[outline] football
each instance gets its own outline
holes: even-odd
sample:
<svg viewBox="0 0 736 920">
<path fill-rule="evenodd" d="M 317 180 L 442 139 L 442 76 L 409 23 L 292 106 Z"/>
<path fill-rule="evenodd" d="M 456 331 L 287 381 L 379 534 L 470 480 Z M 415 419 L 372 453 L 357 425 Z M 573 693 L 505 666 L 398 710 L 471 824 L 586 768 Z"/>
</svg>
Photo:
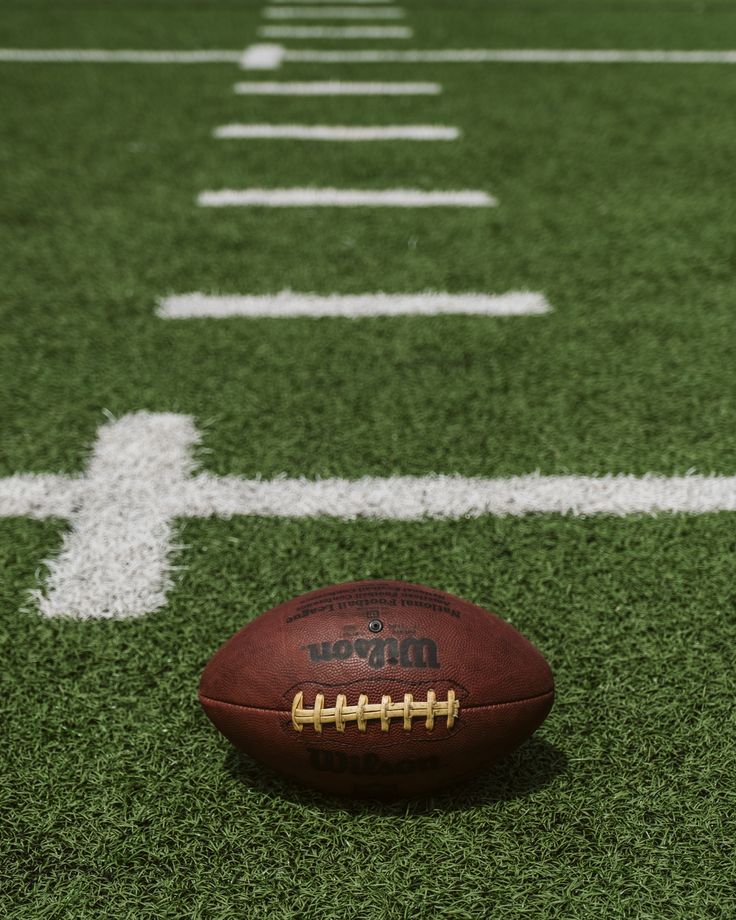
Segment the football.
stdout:
<svg viewBox="0 0 736 920">
<path fill-rule="evenodd" d="M 331 794 L 386 799 L 426 795 L 455 786 L 514 750 L 537 729 L 549 712 L 554 699 L 554 676 L 540 652 L 507 622 L 476 605 L 439 590 L 400 581 L 363 581 L 322 588 L 278 605 L 243 628 L 219 649 L 204 669 L 199 690 L 200 702 L 211 721 L 238 749 L 293 780 Z"/>
</svg>

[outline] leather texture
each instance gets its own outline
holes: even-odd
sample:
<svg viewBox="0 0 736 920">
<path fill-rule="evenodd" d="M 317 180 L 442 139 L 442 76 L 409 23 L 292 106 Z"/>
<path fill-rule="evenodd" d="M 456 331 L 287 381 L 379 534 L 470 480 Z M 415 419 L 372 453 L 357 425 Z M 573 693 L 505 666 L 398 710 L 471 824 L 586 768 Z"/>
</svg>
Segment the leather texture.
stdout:
<svg viewBox="0 0 736 920">
<path fill-rule="evenodd" d="M 439 590 L 399 581 L 363 581 L 324 588 L 280 604 L 237 632 L 210 660 L 200 680 L 200 700 L 211 721 L 239 749 L 290 778 L 331 794 L 388 799 L 429 794 L 454 785 L 508 754 L 532 734 L 548 714 L 555 695 L 551 670 L 538 650 L 509 624 L 478 606 Z M 296 731 L 291 711 L 295 694 L 303 692 L 303 707 L 314 708 L 318 693 L 324 695 L 324 707 L 334 707 L 339 693 L 354 707 L 363 693 L 373 705 L 386 696 L 400 703 L 408 693 L 419 703 L 433 690 L 438 701 L 446 701 L 448 690 L 454 690 L 460 713 L 450 729 L 445 716 L 437 716 L 431 732 L 422 718 L 414 717 L 408 731 L 400 718 L 391 720 L 386 732 L 378 720 L 369 721 L 362 732 L 353 720 L 339 733 L 334 724 L 323 724 L 319 733 L 311 723 Z"/>
</svg>

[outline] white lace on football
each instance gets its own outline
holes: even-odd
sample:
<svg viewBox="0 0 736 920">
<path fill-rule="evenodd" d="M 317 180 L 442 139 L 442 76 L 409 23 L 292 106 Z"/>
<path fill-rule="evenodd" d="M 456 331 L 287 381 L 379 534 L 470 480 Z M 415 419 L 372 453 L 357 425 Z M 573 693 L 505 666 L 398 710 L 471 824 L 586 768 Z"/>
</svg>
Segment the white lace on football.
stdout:
<svg viewBox="0 0 736 920">
<path fill-rule="evenodd" d="M 402 719 L 404 731 L 411 731 L 414 718 L 424 719 L 426 731 L 433 731 L 436 717 L 446 717 L 448 729 L 452 728 L 459 714 L 460 706 L 453 690 L 448 690 L 446 701 L 438 701 L 434 690 L 428 690 L 426 701 L 414 701 L 412 694 L 404 694 L 403 702 L 393 702 L 390 696 L 384 694 L 380 703 L 369 703 L 367 695 L 360 694 L 357 705 L 348 705 L 345 694 L 338 694 L 335 707 L 325 707 L 324 693 L 317 693 L 313 708 L 304 708 L 303 691 L 298 691 L 294 698 L 291 711 L 293 727 L 300 733 L 305 725 L 311 725 L 317 733 L 322 733 L 322 725 L 334 725 L 338 732 L 344 732 L 346 723 L 355 722 L 359 731 L 365 732 L 369 721 L 380 720 L 382 731 L 389 731 L 391 719 Z"/>
</svg>

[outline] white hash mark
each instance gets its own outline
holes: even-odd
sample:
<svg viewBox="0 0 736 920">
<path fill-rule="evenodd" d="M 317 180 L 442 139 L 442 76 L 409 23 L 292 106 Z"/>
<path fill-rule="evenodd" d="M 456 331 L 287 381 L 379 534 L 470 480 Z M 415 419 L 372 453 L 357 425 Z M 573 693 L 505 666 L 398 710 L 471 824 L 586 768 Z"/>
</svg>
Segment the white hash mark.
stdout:
<svg viewBox="0 0 736 920">
<path fill-rule="evenodd" d="M 216 319 L 235 317 L 257 318 L 338 317 L 353 319 L 382 316 L 477 315 L 502 317 L 547 314 L 552 309 L 543 294 L 535 292 L 518 291 L 495 295 L 478 293 L 453 294 L 434 291 L 404 294 L 373 293 L 352 295 L 299 293 L 286 290 L 270 295 L 210 295 L 197 292 L 171 296 L 161 299 L 156 315 L 165 319 L 207 318 Z"/>
</svg>

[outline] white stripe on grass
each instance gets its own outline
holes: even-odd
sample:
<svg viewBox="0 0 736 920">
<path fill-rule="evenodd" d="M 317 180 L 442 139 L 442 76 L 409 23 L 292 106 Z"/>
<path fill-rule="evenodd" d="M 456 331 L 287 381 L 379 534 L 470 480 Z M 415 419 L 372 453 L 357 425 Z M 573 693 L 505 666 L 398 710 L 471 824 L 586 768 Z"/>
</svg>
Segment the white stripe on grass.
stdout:
<svg viewBox="0 0 736 920">
<path fill-rule="evenodd" d="M 395 51 L 387 50 L 341 50 L 289 49 L 277 44 L 264 45 L 254 44 L 245 49 L 241 59 L 242 69 L 278 69 L 283 62 L 310 63 L 505 63 L 621 64 L 636 63 L 661 64 L 736 64 L 736 50 L 717 51 L 607 50 L 503 49 L 452 49 Z"/>
<path fill-rule="evenodd" d="M 455 294 L 434 291 L 404 294 L 390 294 L 382 293 L 350 295 L 333 294 L 324 296 L 310 293 L 298 293 L 286 290 L 272 295 L 210 295 L 198 293 L 171 296 L 161 299 L 156 315 L 165 319 L 207 318 L 216 319 L 235 317 L 255 318 L 336 317 L 348 318 L 447 315 L 510 316 L 543 315 L 552 309 L 542 293 L 521 291 L 495 295 L 475 293 Z"/>
<path fill-rule="evenodd" d="M 327 51 L 304 49 L 285 49 L 284 59 L 292 62 L 425 63 L 564 63 L 568 64 L 587 63 L 652 63 L 657 64 L 736 63 L 736 51 L 677 51 L 559 50 L 531 49 L 509 50 L 479 50 L 469 49 L 386 51 L 381 50 Z"/>
<path fill-rule="evenodd" d="M 298 6 L 294 7 L 266 7 L 262 12 L 262 16 L 267 19 L 275 20 L 397 20 L 404 18 L 405 14 L 403 9 L 396 7 L 371 8 L 367 7 L 332 6 L 316 7 Z"/>
<path fill-rule="evenodd" d="M 279 44 L 267 43 L 257 43 L 245 49 L 240 59 L 240 65 L 243 70 L 272 70 L 280 68 L 285 54 L 285 47 Z"/>
<path fill-rule="evenodd" d="M 260 37 L 271 39 L 312 39 L 351 40 L 366 39 L 385 40 L 408 39 L 413 36 L 412 28 L 401 26 L 391 26 L 387 27 L 373 26 L 348 26 L 344 27 L 314 26 L 289 26 L 273 25 L 259 27 L 258 32 Z"/>
<path fill-rule="evenodd" d="M 283 139 L 336 142 L 357 142 L 406 140 L 419 141 L 454 141 L 461 135 L 456 127 L 428 125 L 347 126 L 335 125 L 254 124 L 231 124 L 218 127 L 214 130 L 214 137 L 221 139 Z"/>
<path fill-rule="evenodd" d="M 442 90 L 441 84 L 434 83 L 390 82 L 392 83 L 367 82 L 316 81 L 302 82 L 280 82 L 250 81 L 235 83 L 234 92 L 240 95 L 293 96 L 377 96 L 434 95 L 440 94 Z"/>
<path fill-rule="evenodd" d="M 243 50 L 191 50 L 187 51 L 155 50 L 48 49 L 18 49 L 0 48 L 0 62 L 23 63 L 96 63 L 177 64 L 239 63 L 244 54 Z"/>
<path fill-rule="evenodd" d="M 37 49 L 0 48 L 0 63 L 107 63 L 182 64 L 239 63 L 245 69 L 276 69 L 285 60 L 290 62 L 337 63 L 514 63 L 604 63 L 699 64 L 736 64 L 736 50 L 710 51 L 693 50 L 689 51 L 553 50 L 524 49 L 514 50 L 459 49 L 395 52 L 375 50 L 337 51 L 323 51 L 315 49 L 287 49 L 278 44 L 258 43 L 241 50 L 159 50 Z"/>
<path fill-rule="evenodd" d="M 102 426 L 86 472 L 82 476 L 22 475 L 0 479 L 0 517 L 65 517 L 70 525 L 58 553 L 45 561 L 46 581 L 30 594 L 44 617 L 137 618 L 164 605 L 176 568 L 171 559 L 176 550 L 174 520 L 181 518 L 227 518 L 238 515 L 296 518 L 330 517 L 347 520 L 363 518 L 409 521 L 436 518 L 524 515 L 536 513 L 581 515 L 604 514 L 616 516 L 676 512 L 696 514 L 736 511 L 736 477 L 702 476 L 517 476 L 500 480 L 437 475 L 379 478 L 306 480 L 282 477 L 269 480 L 196 474 L 193 452 L 200 438 L 190 416 L 139 412 Z"/>
<path fill-rule="evenodd" d="M 191 452 L 199 438 L 191 419 L 179 415 L 139 413 L 101 427 L 85 475 L 67 480 L 73 506 L 66 516 L 71 524 L 57 555 L 45 563 L 48 573 L 44 587 L 31 593 L 44 616 L 73 616 L 84 619 L 140 616 L 165 604 L 166 594 L 171 585 L 169 556 L 178 548 L 173 541 L 173 520 L 177 515 L 171 485 L 188 479 L 196 467 Z M 0 483 L 0 507 L 14 515 L 19 509 L 17 495 L 13 501 L 13 478 Z M 50 513 L 57 516 L 59 501 L 54 495 L 59 477 L 49 478 Z M 32 492 L 34 517 L 42 516 L 38 490 L 45 477 L 38 477 Z M 7 488 L 11 486 L 10 509 L 5 509 Z"/>
<path fill-rule="evenodd" d="M 483 208 L 497 206 L 497 200 L 483 191 L 471 190 L 443 191 L 427 191 L 416 189 L 398 189 L 380 190 L 358 189 L 308 188 L 248 188 L 239 190 L 229 189 L 201 192 L 196 200 L 199 205 L 205 207 L 399 207 L 414 208 L 437 207 L 458 207 Z"/>
</svg>

